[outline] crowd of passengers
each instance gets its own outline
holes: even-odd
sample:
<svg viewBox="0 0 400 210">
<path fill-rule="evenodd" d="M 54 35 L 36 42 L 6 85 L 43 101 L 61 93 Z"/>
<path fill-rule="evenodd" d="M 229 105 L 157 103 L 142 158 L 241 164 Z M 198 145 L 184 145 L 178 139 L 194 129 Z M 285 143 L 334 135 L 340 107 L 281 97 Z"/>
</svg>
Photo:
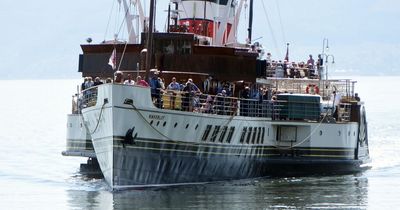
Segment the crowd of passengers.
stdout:
<svg viewBox="0 0 400 210">
<path fill-rule="evenodd" d="M 262 116 L 266 117 L 271 115 L 271 103 L 276 100 L 276 91 L 265 87 L 249 86 L 244 86 L 238 94 L 239 99 L 233 97 L 233 84 L 224 81 L 218 83 L 217 87 L 211 88 L 212 77 L 208 77 L 203 83 L 202 92 L 190 77 L 184 81 L 178 82 L 174 76 L 167 86 L 164 79 L 159 76 L 159 71 L 154 69 L 150 71 L 150 78 L 147 82 L 138 75 L 135 81 L 130 73 L 125 76 L 121 71 L 116 71 L 114 80 L 107 78 L 104 83 L 113 83 L 129 85 L 137 85 L 151 88 L 151 96 L 155 106 L 162 109 L 166 107 L 163 103 L 169 103 L 167 108 L 172 109 L 193 112 L 211 113 L 223 115 L 235 115 L 240 102 L 240 115 L 245 116 Z M 84 101 L 89 98 L 89 95 L 95 93 L 89 88 L 103 84 L 98 76 L 93 81 L 92 77 L 85 77 L 81 86 Z M 163 95 L 167 95 L 167 100 L 163 101 Z M 79 107 L 84 106 L 85 103 L 80 103 Z M 180 104 L 178 104 L 177 98 L 180 98 Z"/>
<path fill-rule="evenodd" d="M 267 53 L 266 61 L 267 65 L 266 70 L 267 71 L 266 75 L 269 77 L 297 78 L 318 78 L 322 74 L 323 68 L 323 59 L 321 55 L 318 55 L 317 61 L 314 60 L 312 55 L 309 55 L 307 62 L 289 62 L 286 58 L 284 61 L 280 60 L 276 61 L 271 59 L 271 53 Z"/>
<path fill-rule="evenodd" d="M 113 83 L 129 85 L 137 85 L 151 88 L 151 95 L 154 105 L 161 109 L 165 108 L 184 111 L 193 112 L 209 113 L 221 115 L 236 115 L 258 117 L 266 117 L 279 118 L 279 105 L 277 102 L 277 94 L 280 94 L 281 92 L 265 87 L 260 87 L 256 85 L 250 86 L 246 85 L 234 95 L 233 84 L 226 82 L 218 82 L 217 86 L 212 89 L 211 84 L 213 80 L 212 77 L 208 77 L 203 83 L 202 92 L 191 78 L 180 82 L 174 77 L 167 86 L 165 82 L 159 75 L 159 70 L 151 70 L 151 75 L 148 82 L 144 80 L 141 76 L 137 76 L 136 80 L 132 79 L 132 74 L 127 74 L 125 78 L 123 72 L 116 71 L 114 80 L 108 78 L 103 82 L 108 83 Z M 83 103 L 81 98 L 77 98 L 73 106 L 73 112 L 77 113 L 89 103 L 90 95 L 95 94 L 95 90 L 89 88 L 103 84 L 98 76 L 94 80 L 90 77 L 86 77 L 81 85 L 81 89 L 83 92 Z M 332 98 L 334 102 L 335 110 L 334 116 L 337 116 L 337 107 L 340 101 L 340 94 L 336 94 L 334 90 Z M 361 100 L 356 92 L 354 100 L 359 101 Z"/>
</svg>

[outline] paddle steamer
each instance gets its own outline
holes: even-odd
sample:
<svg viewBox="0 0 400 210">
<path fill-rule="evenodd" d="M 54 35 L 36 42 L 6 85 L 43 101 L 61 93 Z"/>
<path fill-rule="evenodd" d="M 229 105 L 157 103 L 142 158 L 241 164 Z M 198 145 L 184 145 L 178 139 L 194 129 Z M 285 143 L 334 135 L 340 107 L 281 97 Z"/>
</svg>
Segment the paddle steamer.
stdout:
<svg viewBox="0 0 400 210">
<path fill-rule="evenodd" d="M 190 87 L 196 85 L 198 89 L 189 88 L 177 90 L 169 90 L 154 86 L 126 85 L 114 81 L 84 90 L 81 95 L 81 118 L 86 129 L 80 129 L 87 135 L 81 139 L 91 139 L 99 165 L 106 181 L 112 189 L 139 186 L 170 185 L 241 179 L 274 175 L 294 175 L 362 172 L 369 160 L 367 125 L 364 105 L 354 94 L 355 80 L 330 80 L 323 77 L 326 64 L 297 67 L 284 63 L 275 64 L 263 59 L 261 45 L 252 43 L 252 0 L 250 4 L 248 43 L 240 44 L 236 40 L 240 14 L 245 1 L 220 0 L 216 1 L 172 0 L 168 12 L 168 26 L 166 32 L 154 32 L 154 9 L 150 13 L 150 18 L 143 17 L 143 12 L 138 22 L 145 31 L 141 35 L 130 26 L 129 42 L 116 41 L 81 45 L 83 52 L 80 56 L 79 69 L 83 76 L 113 77 L 114 72 L 141 76 L 149 81 L 153 78 L 163 78 L 167 85 L 173 78 Z M 141 11 L 140 1 L 130 1 Z M 130 10 L 127 1 L 122 1 L 128 14 Z M 150 9 L 154 7 L 154 1 L 150 1 Z"/>
</svg>

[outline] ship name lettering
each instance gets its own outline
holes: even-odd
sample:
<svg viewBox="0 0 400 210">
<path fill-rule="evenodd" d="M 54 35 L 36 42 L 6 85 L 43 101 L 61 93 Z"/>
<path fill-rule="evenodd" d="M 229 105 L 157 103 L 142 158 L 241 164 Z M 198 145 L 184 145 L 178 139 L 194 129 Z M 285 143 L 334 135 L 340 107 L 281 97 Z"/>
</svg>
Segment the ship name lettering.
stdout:
<svg viewBox="0 0 400 210">
<path fill-rule="evenodd" d="M 165 116 L 157 115 L 149 115 L 149 119 L 162 120 L 166 117 Z"/>
</svg>

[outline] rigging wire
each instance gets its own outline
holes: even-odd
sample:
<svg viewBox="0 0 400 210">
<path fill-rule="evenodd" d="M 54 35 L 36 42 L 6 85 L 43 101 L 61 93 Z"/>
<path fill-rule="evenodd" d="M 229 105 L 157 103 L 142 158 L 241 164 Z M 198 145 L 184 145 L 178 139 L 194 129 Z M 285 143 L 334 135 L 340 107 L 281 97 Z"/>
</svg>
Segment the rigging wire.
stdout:
<svg viewBox="0 0 400 210">
<path fill-rule="evenodd" d="M 279 20 L 281 30 L 282 36 L 284 43 L 288 43 L 286 41 L 285 31 L 283 26 L 281 12 L 279 2 L 280 1 L 276 0 L 275 1 L 277 8 Z"/>
<path fill-rule="evenodd" d="M 118 29 L 118 31 L 117 35 L 119 35 L 120 34 L 122 29 L 123 29 L 123 27 L 125 24 L 125 19 L 123 19 Z M 130 8 L 128 8 L 125 12 L 124 18 L 125 17 L 126 18 L 129 14 L 130 16 L 129 10 L 130 12 Z"/>
<path fill-rule="evenodd" d="M 119 22 L 119 15 L 121 12 L 121 4 L 119 4 L 118 11 L 119 12 L 116 12 L 115 16 L 114 31 L 114 39 L 116 38 L 117 26 Z"/>
<path fill-rule="evenodd" d="M 268 14 L 265 6 L 264 1 L 261 1 L 265 16 L 267 20 L 268 25 L 270 29 L 270 34 L 271 32 L 273 42 L 277 53 L 278 55 L 278 57 L 282 57 L 282 55 L 277 43 L 275 35 L 273 31 L 273 30 Z"/>
<path fill-rule="evenodd" d="M 129 41 L 129 37 L 128 39 L 125 43 L 123 52 L 121 56 L 121 58 L 119 62 L 119 64 L 117 70 L 119 71 L 122 64 L 122 62 L 124 58 L 127 47 Z M 129 35 L 133 29 L 133 26 L 129 32 L 128 33 L 128 37 Z"/>
<path fill-rule="evenodd" d="M 105 34 L 104 32 L 104 37 L 103 41 L 105 41 L 108 31 L 111 19 L 111 18 L 113 11 L 115 3 L 115 1 L 113 1 L 112 6 L 110 10 L 110 11 L 107 24 L 106 27 Z"/>
</svg>

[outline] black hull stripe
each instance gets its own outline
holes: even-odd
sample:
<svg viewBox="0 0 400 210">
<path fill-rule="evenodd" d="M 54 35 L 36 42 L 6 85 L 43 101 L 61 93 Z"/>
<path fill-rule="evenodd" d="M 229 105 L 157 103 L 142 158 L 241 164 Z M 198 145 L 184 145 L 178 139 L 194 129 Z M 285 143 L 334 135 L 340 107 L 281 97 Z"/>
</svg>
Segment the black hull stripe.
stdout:
<svg viewBox="0 0 400 210">
<path fill-rule="evenodd" d="M 134 149 L 138 149 L 161 153 L 177 154 L 212 155 L 239 156 L 268 157 L 276 156 L 277 157 L 306 158 L 313 158 L 354 159 L 354 154 L 355 150 L 337 148 L 330 149 L 324 148 L 303 148 L 281 149 L 270 146 L 259 145 L 245 146 L 239 146 L 235 147 L 219 145 L 197 144 L 184 143 L 168 141 L 162 141 L 151 139 L 145 139 L 139 138 L 135 140 L 134 144 L 124 144 L 120 137 L 116 137 L 113 139 L 119 139 L 118 141 L 114 141 L 114 149 L 121 149 L 125 148 Z M 103 141 L 107 141 L 105 138 Z"/>
<path fill-rule="evenodd" d="M 154 139 L 146 138 L 136 138 L 135 142 L 155 144 L 170 145 L 174 146 L 175 145 L 183 146 L 204 147 L 219 149 L 254 149 L 256 148 L 266 150 L 291 150 L 284 146 L 280 147 L 280 148 L 272 146 L 268 146 L 259 144 L 238 144 L 234 145 L 230 144 L 214 143 L 205 142 L 203 143 L 195 143 L 179 141 L 163 140 Z M 340 152 L 353 152 L 355 148 L 325 148 L 319 147 L 314 148 L 296 147 L 295 150 L 314 151 Z M 107 139 L 113 138 L 116 144 L 121 144 L 124 140 L 125 136 L 112 136 L 114 137 L 108 136 L 110 137 L 97 138 L 96 141 L 109 140 Z"/>
</svg>

